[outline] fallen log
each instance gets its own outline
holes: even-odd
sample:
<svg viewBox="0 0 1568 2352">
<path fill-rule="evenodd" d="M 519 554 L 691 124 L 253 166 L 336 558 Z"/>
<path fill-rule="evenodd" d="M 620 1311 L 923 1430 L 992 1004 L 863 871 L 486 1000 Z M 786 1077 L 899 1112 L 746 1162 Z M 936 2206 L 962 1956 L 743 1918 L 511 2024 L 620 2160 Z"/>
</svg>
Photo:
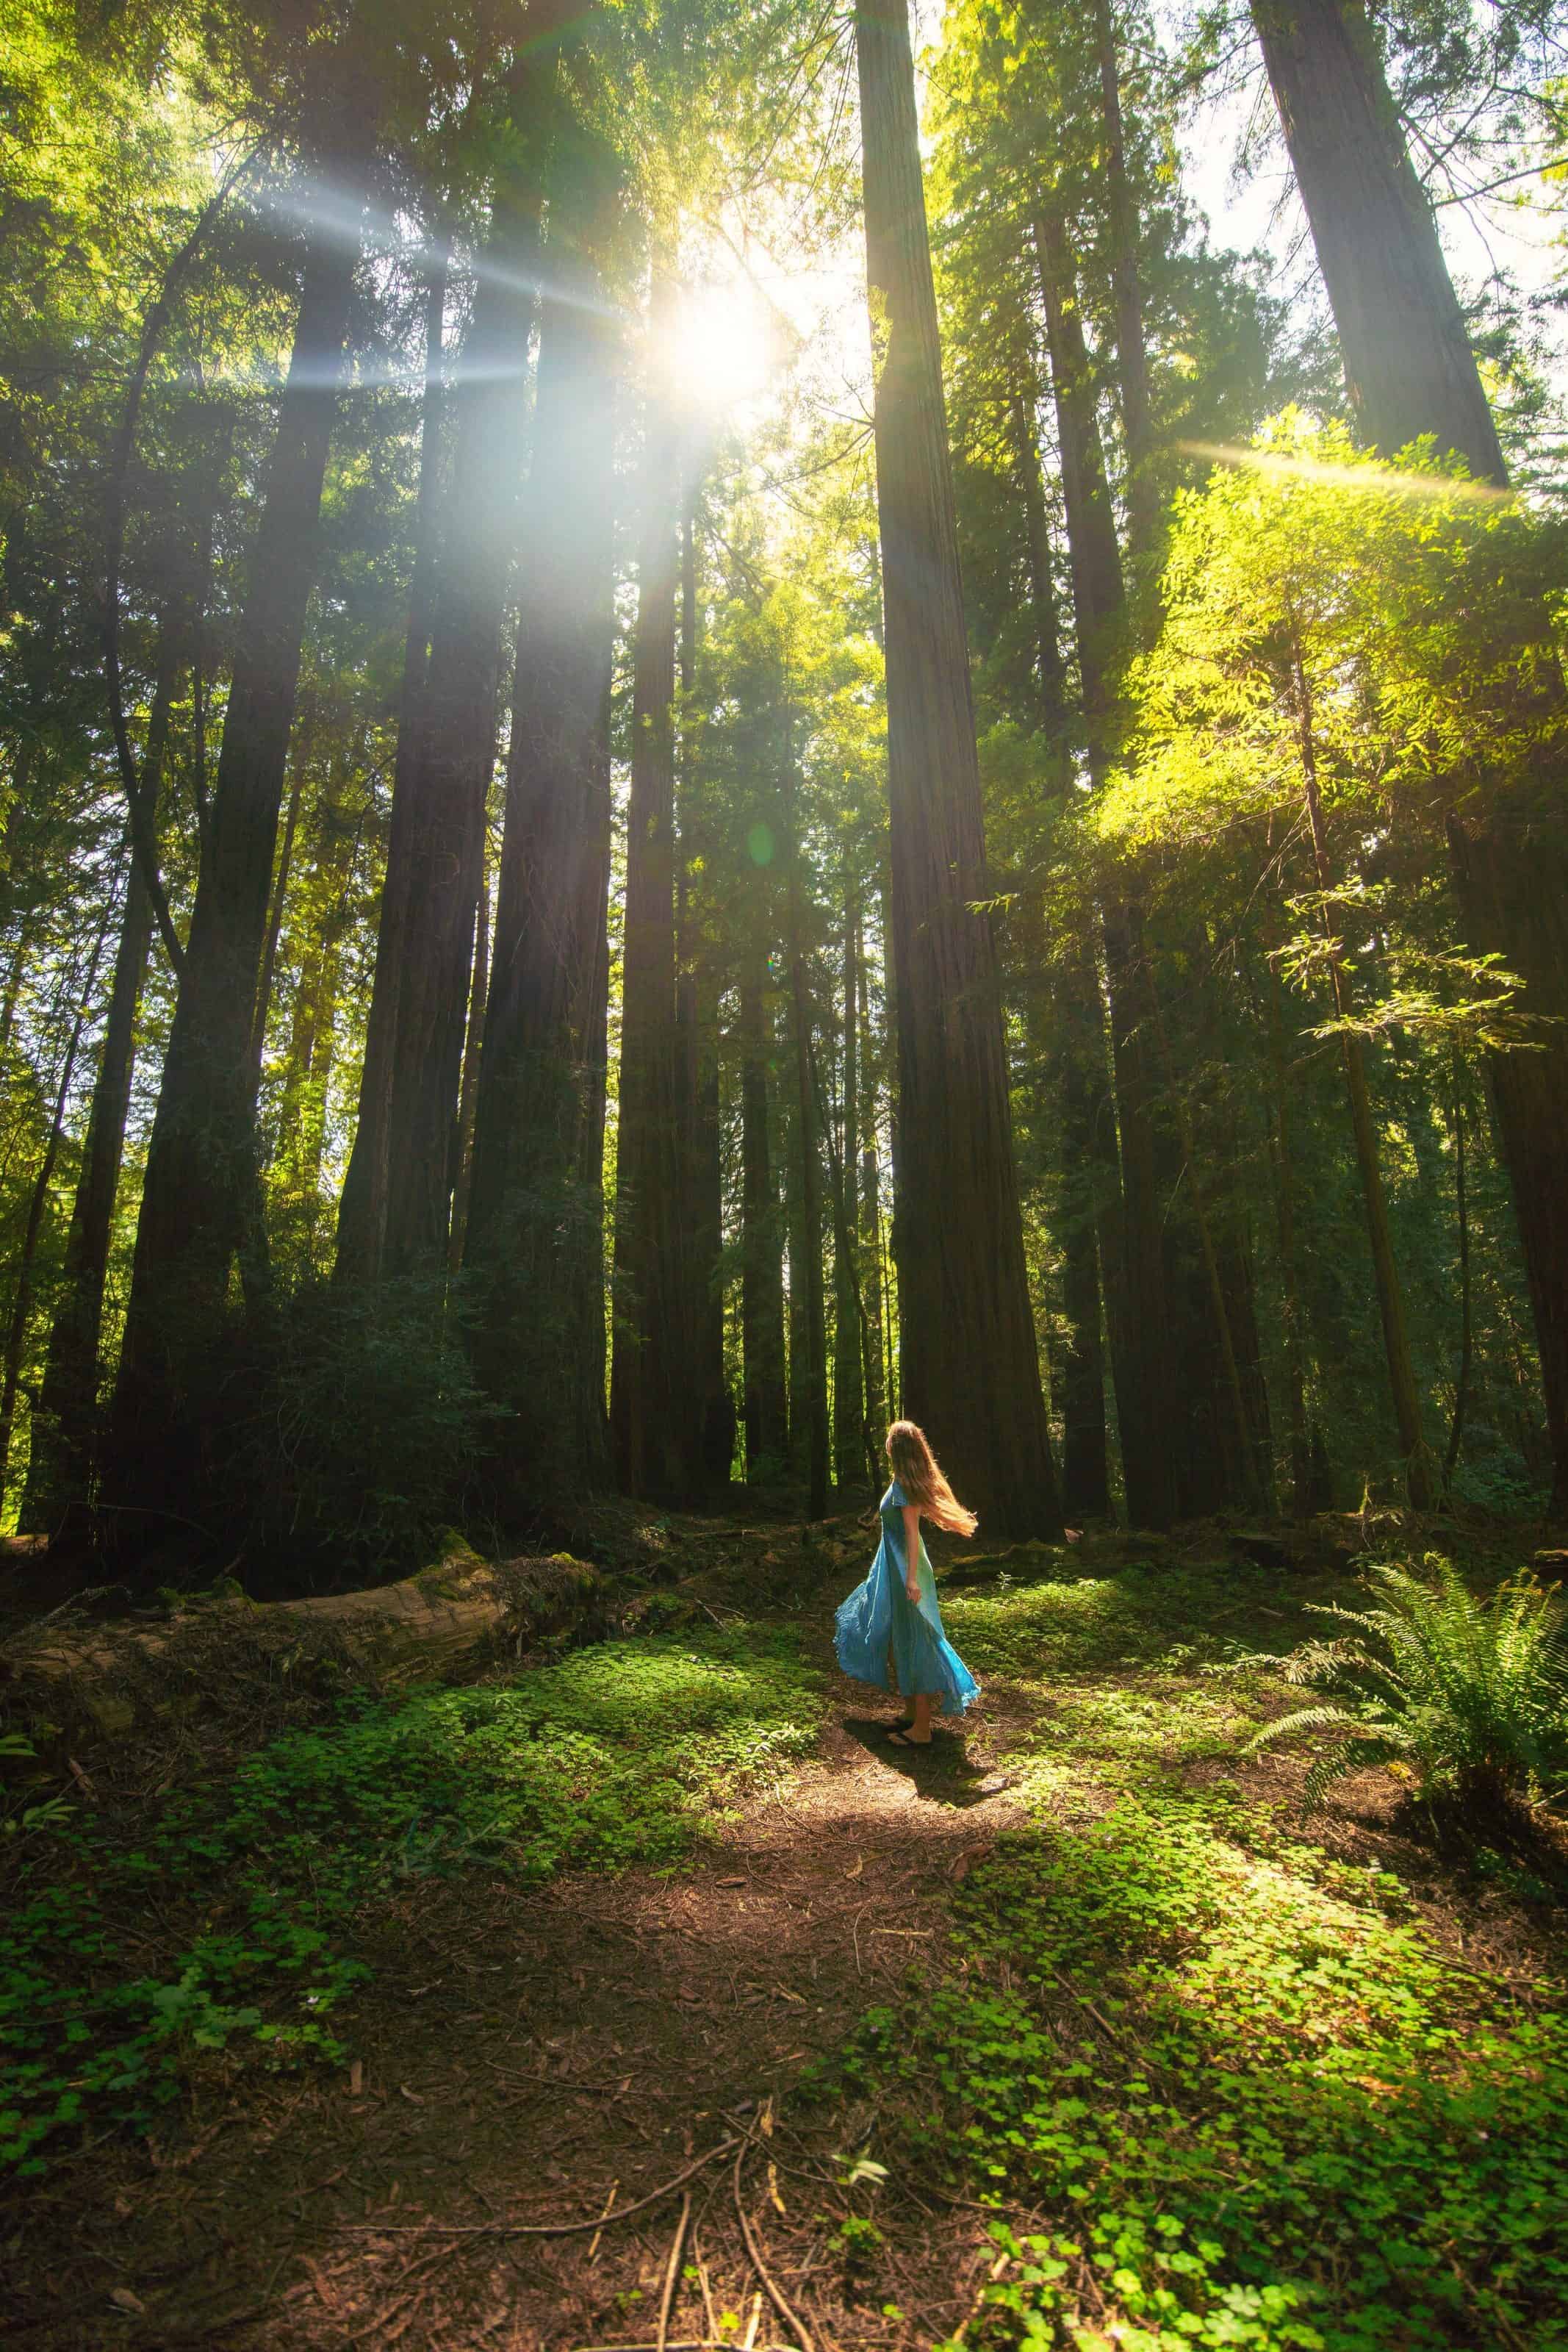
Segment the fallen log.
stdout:
<svg viewBox="0 0 1568 2352">
<path fill-rule="evenodd" d="M 605 1581 L 596 1568 L 566 1553 L 489 1564 L 462 1551 L 401 1582 L 379 1589 L 260 1604 L 237 1594 L 198 1600 L 162 1622 L 84 1624 L 58 1612 L 0 1643 L 0 1693 L 10 1713 L 38 1705 L 82 1712 L 105 1736 L 122 1737 L 142 1717 L 190 1712 L 215 1696 L 230 1667 L 287 1674 L 304 1661 L 334 1662 L 380 1686 L 448 1678 L 504 1646 L 517 1654 L 556 1634 L 600 1631 L 605 1607 Z"/>
</svg>

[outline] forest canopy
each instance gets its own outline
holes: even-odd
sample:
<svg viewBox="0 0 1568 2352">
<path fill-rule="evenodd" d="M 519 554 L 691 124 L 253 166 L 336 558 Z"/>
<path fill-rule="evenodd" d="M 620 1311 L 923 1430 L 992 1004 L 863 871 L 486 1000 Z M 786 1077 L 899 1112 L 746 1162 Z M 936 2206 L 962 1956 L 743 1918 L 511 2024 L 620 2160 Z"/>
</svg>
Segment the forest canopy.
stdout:
<svg viewBox="0 0 1568 2352">
<path fill-rule="evenodd" d="M 1565 49 L 1550 0 L 1255 0 L 1248 6 L 831 4 L 365 0 L 14 0 L 0 33 L 0 1118 L 4 1524 L 100 1562 L 135 1593 L 233 1571 L 270 1592 L 404 1574 L 452 1528 L 510 1536 L 596 1494 L 701 1506 L 741 1481 L 806 1508 L 873 1495 L 888 1418 L 918 1418 L 990 1538 L 1392 1503 L 1568 1514 L 1568 552 L 1562 490 Z"/>
</svg>

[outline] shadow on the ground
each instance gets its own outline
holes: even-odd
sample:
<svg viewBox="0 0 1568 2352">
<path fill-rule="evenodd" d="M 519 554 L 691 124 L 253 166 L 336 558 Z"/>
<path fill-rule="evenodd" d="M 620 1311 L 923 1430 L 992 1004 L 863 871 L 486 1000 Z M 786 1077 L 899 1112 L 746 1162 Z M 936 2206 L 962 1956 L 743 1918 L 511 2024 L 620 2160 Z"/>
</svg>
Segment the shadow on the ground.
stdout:
<svg viewBox="0 0 1568 2352">
<path fill-rule="evenodd" d="M 919 1795 L 947 1805 L 966 1807 L 982 1802 L 1011 1786 L 1010 1778 L 972 1759 L 961 1730 L 936 1726 L 929 1748 L 904 1747 L 894 1743 L 887 1737 L 899 1719 L 847 1716 L 841 1718 L 842 1730 L 880 1764 L 911 1780 Z"/>
</svg>

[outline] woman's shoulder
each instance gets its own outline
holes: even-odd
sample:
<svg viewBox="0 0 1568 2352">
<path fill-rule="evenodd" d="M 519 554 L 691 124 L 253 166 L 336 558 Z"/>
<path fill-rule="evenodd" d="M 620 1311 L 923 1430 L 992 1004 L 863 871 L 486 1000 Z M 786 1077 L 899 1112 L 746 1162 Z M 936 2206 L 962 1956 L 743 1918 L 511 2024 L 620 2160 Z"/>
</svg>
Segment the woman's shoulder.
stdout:
<svg viewBox="0 0 1568 2352">
<path fill-rule="evenodd" d="M 890 1483 L 879 1507 L 883 1510 L 901 1510 L 908 1506 L 909 1498 L 896 1478 Z"/>
</svg>

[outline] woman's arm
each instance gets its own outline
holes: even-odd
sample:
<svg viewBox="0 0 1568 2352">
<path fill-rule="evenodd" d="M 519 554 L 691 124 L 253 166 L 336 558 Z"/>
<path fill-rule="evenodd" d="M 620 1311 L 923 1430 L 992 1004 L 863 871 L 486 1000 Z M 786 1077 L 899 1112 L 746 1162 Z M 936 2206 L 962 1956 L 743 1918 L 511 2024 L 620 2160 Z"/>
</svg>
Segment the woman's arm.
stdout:
<svg viewBox="0 0 1568 2352">
<path fill-rule="evenodd" d="M 921 1545 L 919 1528 L 920 1514 L 919 1506 L 906 1503 L 903 1507 L 905 1555 L 905 1584 L 907 1595 L 913 1602 L 919 1600 L 918 1570 Z"/>
</svg>

